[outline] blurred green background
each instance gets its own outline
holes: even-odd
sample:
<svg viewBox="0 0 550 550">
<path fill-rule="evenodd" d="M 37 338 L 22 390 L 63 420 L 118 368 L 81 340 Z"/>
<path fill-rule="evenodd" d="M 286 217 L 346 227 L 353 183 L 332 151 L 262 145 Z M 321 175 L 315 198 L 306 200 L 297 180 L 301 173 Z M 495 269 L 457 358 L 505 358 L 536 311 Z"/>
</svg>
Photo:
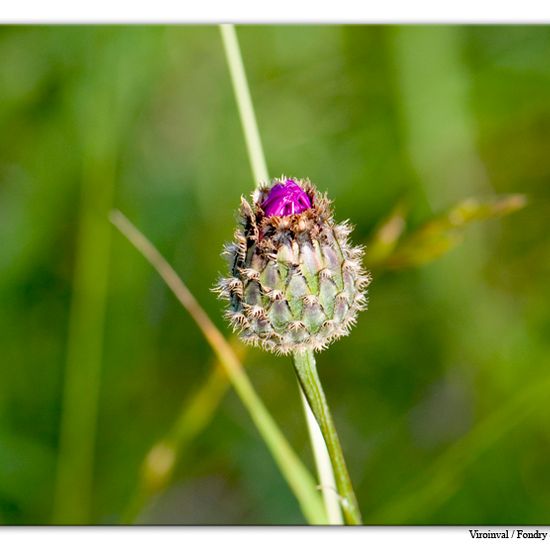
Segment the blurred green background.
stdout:
<svg viewBox="0 0 550 550">
<path fill-rule="evenodd" d="M 467 197 L 483 199 L 506 193 L 526 193 L 528 206 L 508 216 L 467 226 L 463 242 L 432 262 L 394 266 L 365 262 L 373 272 L 369 308 L 350 335 L 318 356 L 318 367 L 334 414 L 365 521 L 384 524 L 544 524 L 550 522 L 550 230 L 550 27 L 542 26 L 254 26 L 237 28 L 271 176 L 309 177 L 334 198 L 337 218 L 355 223 L 354 241 L 365 244 L 398 203 L 407 209 L 407 234 Z M 214 356 L 197 328 L 150 266 L 106 220 L 110 208 L 118 207 L 160 248 L 219 327 L 230 335 L 211 287 L 225 267 L 218 253 L 230 238 L 240 195 L 250 193 L 253 182 L 218 28 L 213 26 L 99 27 L 1 27 L 0 33 L 0 523 L 120 523 L 135 494 L 142 462 L 152 446 L 170 430 L 182 410 L 210 376 Z M 304 522 L 297 504 L 238 398 L 218 380 L 206 392 L 206 401 L 222 400 L 210 420 L 182 448 L 169 483 L 134 509 L 134 520 L 142 523 L 213 524 L 291 524 Z M 305 464 L 314 467 L 291 361 L 252 349 L 243 360 L 255 386 Z"/>
</svg>

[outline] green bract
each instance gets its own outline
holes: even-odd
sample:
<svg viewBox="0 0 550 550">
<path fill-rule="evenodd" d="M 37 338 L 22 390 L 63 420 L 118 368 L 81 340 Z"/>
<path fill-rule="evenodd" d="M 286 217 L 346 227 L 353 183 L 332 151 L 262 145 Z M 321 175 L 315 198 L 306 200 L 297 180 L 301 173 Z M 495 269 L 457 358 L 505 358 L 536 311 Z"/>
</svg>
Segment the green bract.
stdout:
<svg viewBox="0 0 550 550">
<path fill-rule="evenodd" d="M 231 275 L 221 279 L 216 289 L 221 296 L 229 301 L 226 316 L 245 342 L 281 354 L 326 348 L 329 343 L 347 334 L 359 311 L 366 308 L 366 290 L 371 278 L 361 265 L 363 248 L 351 246 L 348 240 L 351 229 L 347 222 L 335 225 L 329 200 L 308 181 L 294 180 L 308 195 L 312 206 L 303 212 L 285 216 L 266 216 L 262 207 L 272 187 L 285 181 L 284 179 L 272 181 L 271 186 L 261 188 L 253 194 L 252 206 L 242 197 L 238 227 L 234 242 L 226 246 L 225 255 L 228 259 Z"/>
</svg>

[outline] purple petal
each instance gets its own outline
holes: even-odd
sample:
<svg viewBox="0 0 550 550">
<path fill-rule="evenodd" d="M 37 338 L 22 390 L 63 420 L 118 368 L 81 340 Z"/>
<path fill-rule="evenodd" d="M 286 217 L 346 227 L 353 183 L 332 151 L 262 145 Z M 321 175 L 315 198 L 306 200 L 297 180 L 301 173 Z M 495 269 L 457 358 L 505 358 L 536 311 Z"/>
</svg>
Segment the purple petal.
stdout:
<svg viewBox="0 0 550 550">
<path fill-rule="evenodd" d="M 266 216 L 286 216 L 294 214 L 298 214 L 312 207 L 311 202 L 306 192 L 297 184 L 292 179 L 288 179 L 285 183 L 277 184 L 271 188 L 262 206 Z"/>
</svg>

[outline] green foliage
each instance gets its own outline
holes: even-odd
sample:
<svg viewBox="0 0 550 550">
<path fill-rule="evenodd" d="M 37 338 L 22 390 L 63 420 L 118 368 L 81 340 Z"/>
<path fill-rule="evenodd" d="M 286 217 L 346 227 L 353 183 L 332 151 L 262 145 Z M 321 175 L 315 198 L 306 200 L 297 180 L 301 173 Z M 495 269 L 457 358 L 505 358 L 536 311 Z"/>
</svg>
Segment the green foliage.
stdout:
<svg viewBox="0 0 550 550">
<path fill-rule="evenodd" d="M 443 214 L 430 219 L 419 228 L 407 235 L 402 236 L 405 225 L 403 209 L 400 205 L 377 229 L 368 247 L 369 253 L 369 266 L 393 269 L 402 269 L 422 265 L 436 259 L 450 250 L 463 241 L 466 228 L 470 223 L 508 215 L 524 207 L 527 199 L 522 195 L 516 194 L 483 201 L 472 198 L 462 201 Z"/>
<path fill-rule="evenodd" d="M 435 523 L 548 523 L 548 426 L 550 407 L 546 399 L 550 317 L 549 205 L 550 31 L 547 27 L 288 27 L 240 27 L 239 36 L 271 173 L 310 178 L 335 200 L 336 217 L 355 224 L 354 241 L 370 243 L 365 264 L 374 271 L 368 312 L 361 314 L 351 335 L 318 356 L 317 361 L 365 521 Z M 113 189 L 112 203 L 127 213 L 168 258 L 213 319 L 220 319 L 221 307 L 209 290 L 225 267 L 217 252 L 231 237 L 238 197 L 254 187 L 218 30 L 213 27 L 32 27 L 0 28 L 0 301 L 1 382 L 0 387 L 0 521 L 9 524 L 52 522 L 70 313 L 84 204 L 101 216 L 105 195 L 88 203 L 82 189 Z M 118 522 L 135 491 L 140 465 L 152 446 L 169 432 L 184 402 L 192 402 L 210 373 L 211 351 L 192 322 L 147 265 L 122 239 L 112 239 L 107 268 L 104 324 L 102 338 L 89 523 Z M 179 523 L 300 523 L 303 516 L 238 399 L 214 384 L 220 404 L 213 418 L 201 408 L 202 431 L 195 428 L 164 492 L 146 503 L 139 521 Z M 311 459 L 293 370 L 261 351 L 249 351 L 245 361 L 254 385 L 305 462 Z M 369 239 L 404 196 L 385 242 Z M 494 216 L 504 204 L 521 206 L 512 193 L 527 195 L 529 204 L 508 216 Z M 478 204 L 454 207 L 469 196 Z M 481 223 L 467 223 L 472 216 L 488 218 Z"/>
</svg>

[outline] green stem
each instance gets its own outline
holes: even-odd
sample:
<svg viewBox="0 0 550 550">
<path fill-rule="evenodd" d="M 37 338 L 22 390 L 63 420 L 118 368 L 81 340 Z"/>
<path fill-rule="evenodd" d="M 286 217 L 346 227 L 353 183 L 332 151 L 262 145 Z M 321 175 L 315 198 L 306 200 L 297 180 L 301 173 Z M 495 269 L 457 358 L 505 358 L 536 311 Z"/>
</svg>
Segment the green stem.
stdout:
<svg viewBox="0 0 550 550">
<path fill-rule="evenodd" d="M 249 88 L 238 41 L 234 26 L 229 24 L 222 24 L 220 29 L 237 104 L 252 170 L 255 180 L 255 185 L 259 186 L 261 182 L 267 183 L 269 179 L 268 171 Z"/>
<path fill-rule="evenodd" d="M 248 411 L 288 484 L 295 495 L 308 522 L 314 524 L 326 524 L 326 514 L 322 501 L 316 489 L 314 479 L 295 453 L 255 391 L 235 351 L 214 324 L 172 267 L 146 237 L 120 212 L 114 210 L 110 217 L 111 221 L 120 231 L 150 263 L 156 270 L 183 306 L 192 317 L 215 353 L 239 397 Z M 154 452 L 152 457 L 155 470 L 161 473 L 174 461 L 174 450 L 168 446 L 160 445 Z M 129 511 L 134 514 L 135 509 Z"/>
<path fill-rule="evenodd" d="M 220 25 L 222 38 L 245 139 L 256 187 L 263 182 L 269 182 L 269 175 L 257 123 L 240 48 L 236 31 L 233 25 Z M 323 496 L 328 519 L 330 524 L 341 524 L 338 504 L 335 500 L 334 492 L 331 487 L 334 478 L 327 450 L 315 424 L 307 400 L 303 399 L 304 411 L 309 430 L 312 448 L 320 479 Z"/>
<path fill-rule="evenodd" d="M 318 423 L 326 443 L 335 475 L 337 489 L 341 498 L 341 502 L 346 524 L 360 525 L 362 521 L 356 498 L 345 462 L 341 446 L 319 377 L 317 372 L 315 358 L 311 351 L 294 353 L 294 360 L 295 370 L 302 389 L 307 399 L 313 413 Z"/>
<path fill-rule="evenodd" d="M 326 511 L 329 525 L 342 525 L 344 522 L 341 509 L 339 496 L 336 487 L 335 479 L 330 457 L 322 434 L 320 428 L 301 387 L 299 389 L 305 415 L 317 471 Z"/>
</svg>

